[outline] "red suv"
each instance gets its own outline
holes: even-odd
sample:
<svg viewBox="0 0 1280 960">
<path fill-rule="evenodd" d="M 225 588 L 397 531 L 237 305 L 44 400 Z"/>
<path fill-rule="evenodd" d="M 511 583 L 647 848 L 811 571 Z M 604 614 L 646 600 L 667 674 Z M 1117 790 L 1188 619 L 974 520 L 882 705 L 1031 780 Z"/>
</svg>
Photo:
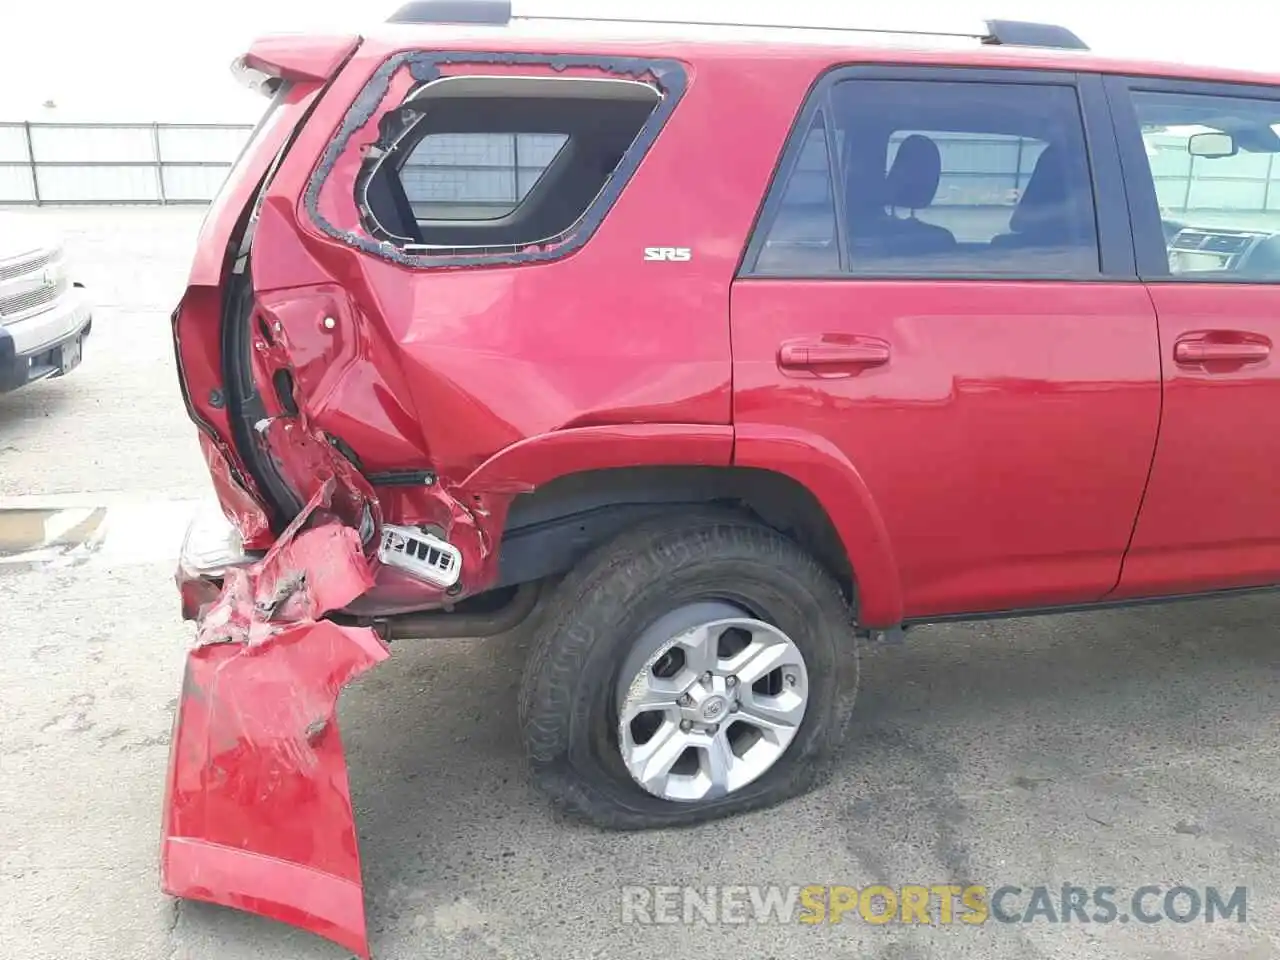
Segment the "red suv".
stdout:
<svg viewBox="0 0 1280 960">
<path fill-rule="evenodd" d="M 375 36 L 266 39 L 237 64 L 271 104 L 204 223 L 188 289 L 173 317 L 182 387 L 230 528 L 194 528 L 178 574 L 186 615 L 198 622 L 175 730 L 164 830 L 164 889 L 296 922 L 367 954 L 352 808 L 334 708 L 339 689 L 402 639 L 494 636 L 526 623 L 535 638 L 519 703 L 532 774 L 557 804 L 608 828 L 686 824 L 768 805 L 807 789 L 822 775 L 845 729 L 856 684 L 858 637 L 895 635 L 915 623 L 1140 602 L 1280 583 L 1280 510 L 1266 480 L 1280 471 L 1280 369 L 1270 357 L 1280 318 L 1280 81 L 1237 73 L 1097 59 L 1063 29 L 1008 21 L 943 35 L 513 18 L 505 3 L 411 3 Z"/>
</svg>

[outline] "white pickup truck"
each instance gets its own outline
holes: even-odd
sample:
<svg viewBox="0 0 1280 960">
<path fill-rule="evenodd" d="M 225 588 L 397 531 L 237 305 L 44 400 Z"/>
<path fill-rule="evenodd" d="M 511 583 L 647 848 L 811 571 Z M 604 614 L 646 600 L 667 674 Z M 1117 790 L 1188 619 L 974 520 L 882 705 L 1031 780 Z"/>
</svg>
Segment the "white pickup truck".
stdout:
<svg viewBox="0 0 1280 960">
<path fill-rule="evenodd" d="M 30 217 L 0 213 L 0 394 L 44 378 L 64 375 L 79 364 L 84 344 L 92 325 L 92 306 L 84 290 L 68 276 L 62 240 L 45 235 Z"/>
</svg>

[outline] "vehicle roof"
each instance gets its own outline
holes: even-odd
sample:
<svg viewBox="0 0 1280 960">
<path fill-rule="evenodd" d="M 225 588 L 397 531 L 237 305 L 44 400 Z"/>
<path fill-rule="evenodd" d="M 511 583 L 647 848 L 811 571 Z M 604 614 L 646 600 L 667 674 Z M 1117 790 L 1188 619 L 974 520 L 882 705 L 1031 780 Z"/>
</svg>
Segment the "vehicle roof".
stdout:
<svg viewBox="0 0 1280 960">
<path fill-rule="evenodd" d="M 364 36 L 397 48 L 413 48 L 637 56 L 696 60 L 702 58 L 759 60 L 783 57 L 805 60 L 822 67 L 857 62 L 978 66 L 1118 74 L 1221 82 L 1280 85 L 1280 74 L 1213 66 L 1108 56 L 1088 51 L 983 44 L 984 24 L 961 18 L 947 24 L 882 19 L 883 28 L 837 28 L 803 25 L 771 25 L 644 21 L 619 19 L 515 18 L 505 25 L 434 24 L 379 24 Z"/>
</svg>

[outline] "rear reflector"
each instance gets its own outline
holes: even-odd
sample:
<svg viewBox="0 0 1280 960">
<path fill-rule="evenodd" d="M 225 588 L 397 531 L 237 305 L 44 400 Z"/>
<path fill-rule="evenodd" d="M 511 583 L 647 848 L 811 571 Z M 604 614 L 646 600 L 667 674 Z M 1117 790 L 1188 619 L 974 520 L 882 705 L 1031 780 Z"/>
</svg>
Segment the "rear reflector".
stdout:
<svg viewBox="0 0 1280 960">
<path fill-rule="evenodd" d="M 423 581 L 447 588 L 453 586 L 458 580 L 461 572 L 462 558 L 460 551 L 448 542 L 414 528 L 384 524 L 377 558 L 384 564 L 401 570 Z"/>
</svg>

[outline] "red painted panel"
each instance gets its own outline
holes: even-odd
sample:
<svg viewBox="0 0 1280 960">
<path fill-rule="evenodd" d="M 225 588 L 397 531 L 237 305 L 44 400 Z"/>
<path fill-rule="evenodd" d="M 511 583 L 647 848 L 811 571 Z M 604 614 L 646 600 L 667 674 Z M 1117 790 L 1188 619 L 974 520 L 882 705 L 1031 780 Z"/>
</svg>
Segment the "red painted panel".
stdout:
<svg viewBox="0 0 1280 960">
<path fill-rule="evenodd" d="M 734 285 L 735 420 L 740 433 L 786 428 L 825 438 L 845 456 L 865 485 L 877 515 L 865 524 L 883 523 L 900 582 L 902 611 L 906 618 L 1099 600 L 1115 585 L 1148 475 L 1161 405 L 1154 308 L 1139 285 L 1002 281 L 994 282 L 743 280 Z M 781 346 L 798 340 L 855 347 L 876 346 L 876 363 L 851 369 L 794 370 L 779 364 Z M 883 610 L 879 597 L 864 586 L 864 605 Z M 848 499 L 827 505 L 831 515 L 852 508 Z"/>
<path fill-rule="evenodd" d="M 274 77 L 279 77 L 292 82 L 303 81 L 320 82 L 330 79 L 348 57 L 353 53 L 360 41 L 358 37 L 351 35 L 273 35 L 257 39 L 242 57 L 244 66 Z"/>
<path fill-rule="evenodd" d="M 1176 282 L 1149 286 L 1158 313 L 1165 384 L 1163 421 L 1150 484 L 1116 596 L 1126 598 L 1280 583 L 1280 501 L 1275 494 L 1275 479 L 1280 473 L 1280 347 L 1280 286 Z M 1179 363 L 1174 357 L 1180 343 L 1210 354 L 1228 354 L 1222 359 Z"/>
<path fill-rule="evenodd" d="M 331 119 L 307 125 L 272 183 L 255 244 L 254 283 L 265 301 L 282 288 L 292 300 L 339 286 L 347 293 L 361 343 L 353 353 L 334 337 L 332 355 L 315 354 L 313 362 L 341 364 L 327 379 L 349 385 L 311 404 L 312 413 L 334 425 L 364 463 L 435 470 L 447 486 L 461 482 L 505 448 L 558 431 L 623 424 L 728 425 L 731 411 L 728 297 L 737 262 L 795 112 L 815 74 L 812 63 L 779 63 L 764 55 L 753 60 L 709 58 L 689 71 L 689 90 L 610 213 L 584 247 L 559 261 L 460 269 L 412 269 L 377 258 L 320 232 L 298 203 L 335 126 Z M 376 135 L 377 113 L 352 142 L 327 179 L 317 202 L 328 220 L 363 236 L 351 188 L 363 144 Z M 402 47 L 367 41 L 329 94 L 338 102 L 350 102 L 372 72 Z M 645 261 L 644 248 L 656 245 L 690 247 L 694 256 L 685 263 Z M 732 154 L 737 159 L 711 179 L 688 176 L 712 157 Z M 564 75 L 542 66 L 489 66 L 483 72 Z M 388 109 L 411 83 L 406 71 L 392 78 L 384 104 Z M 732 101 L 753 104 L 747 117 L 724 108 Z M 477 70 L 459 58 L 446 72 L 464 74 Z M 411 412 L 421 437 L 391 411 Z M 574 68 L 575 73 L 609 76 L 606 71 Z"/>
<path fill-rule="evenodd" d="M 206 453 L 223 508 L 238 527 L 248 547 L 264 546 L 265 518 L 260 495 L 234 446 L 224 394 L 222 346 L 223 286 L 230 264 L 227 252 L 246 207 L 279 150 L 320 91 L 319 83 L 300 83 L 291 87 L 275 110 L 263 121 L 236 167 L 229 174 L 205 216 L 198 238 L 185 294 L 174 313 L 172 323 L 178 368 L 192 417 L 201 424 L 210 449 Z"/>
<path fill-rule="evenodd" d="M 355 530 L 326 517 L 334 483 L 326 484 L 260 562 L 228 570 L 218 599 L 200 611 L 196 644 L 189 654 L 171 744 L 162 833 L 162 888 L 172 895 L 223 904 L 302 926 L 367 957 L 360 865 L 346 766 L 336 716 L 336 702 L 343 685 L 388 657 L 388 650 L 371 629 L 340 626 L 323 616 L 350 603 L 371 587 L 373 578 Z M 301 530 L 314 517 L 319 524 Z"/>
<path fill-rule="evenodd" d="M 734 465 L 769 470 L 792 478 L 812 493 L 827 512 L 843 544 L 858 581 L 858 618 L 862 627 L 894 627 L 904 619 L 901 585 L 889 535 L 878 507 L 857 468 L 827 436 L 781 423 L 743 422 L 735 428 Z"/>
<path fill-rule="evenodd" d="M 693 466 L 729 466 L 732 456 L 735 434 L 730 426 L 671 424 L 659 423 L 590 427 L 561 431 L 512 445 L 485 463 L 460 485 L 461 493 L 525 493 L 556 478 L 578 472 L 606 469 L 677 464 Z"/>
<path fill-rule="evenodd" d="M 365 926 L 363 891 L 358 879 L 354 881 L 241 849 L 184 838 L 170 838 L 164 843 L 165 890 L 192 899 L 215 903 L 293 925 L 329 939 L 362 957 L 370 957 Z"/>
</svg>

